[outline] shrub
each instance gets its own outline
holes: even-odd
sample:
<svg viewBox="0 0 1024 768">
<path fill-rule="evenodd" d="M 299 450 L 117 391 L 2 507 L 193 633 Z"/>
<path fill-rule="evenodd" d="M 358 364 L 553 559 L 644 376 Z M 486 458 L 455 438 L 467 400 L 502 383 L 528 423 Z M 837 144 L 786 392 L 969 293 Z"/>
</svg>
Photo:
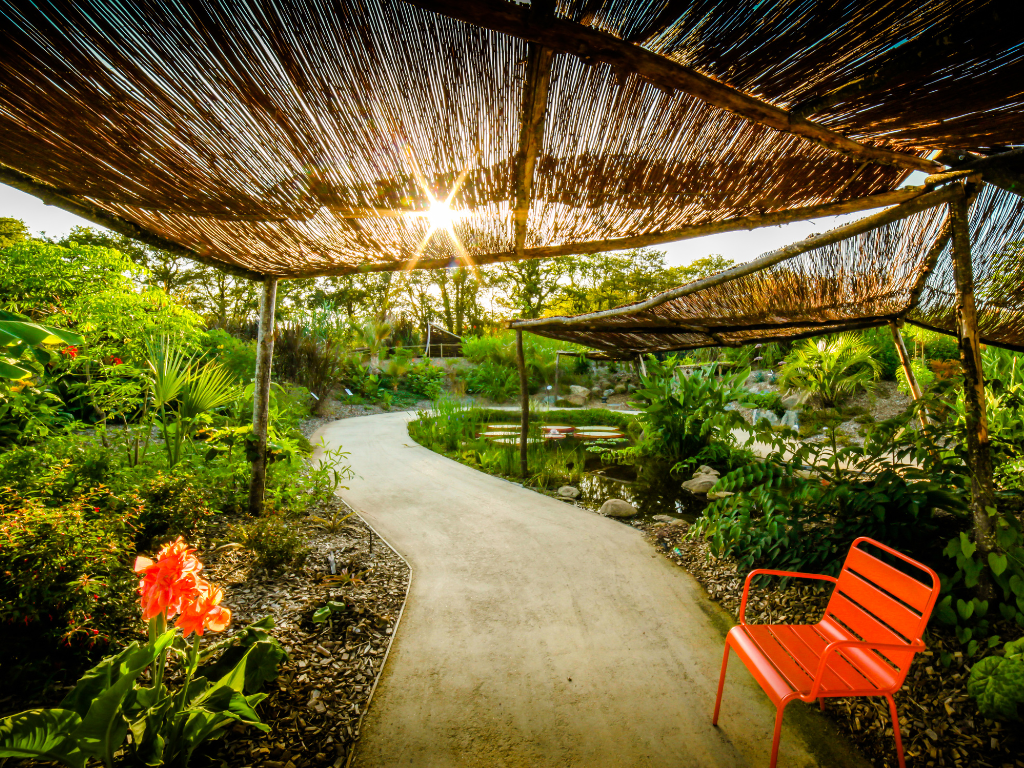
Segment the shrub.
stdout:
<svg viewBox="0 0 1024 768">
<path fill-rule="evenodd" d="M 442 382 L 445 377 L 445 373 L 443 369 L 433 366 L 426 362 L 422 362 L 412 366 L 405 378 L 404 385 L 407 390 L 415 394 L 421 395 L 432 400 L 437 399 L 441 394 L 443 390 Z"/>
<path fill-rule="evenodd" d="M 340 342 L 331 338 L 321 339 L 307 333 L 302 325 L 283 326 L 277 333 L 274 354 L 276 371 L 279 377 L 298 383 L 316 394 L 318 398 L 314 410 L 319 414 L 328 401 L 328 395 L 335 386 L 345 369 L 344 361 L 346 354 Z"/>
<path fill-rule="evenodd" d="M 257 351 L 257 345 L 255 341 L 247 341 L 234 337 L 226 331 L 221 329 L 211 329 L 201 337 L 200 342 L 205 354 L 208 358 L 215 359 L 231 372 L 238 381 L 248 383 L 254 380 Z"/>
<path fill-rule="evenodd" d="M 209 492 L 197 486 L 193 477 L 176 472 L 172 477 L 158 471 L 155 476 L 148 479 L 138 488 L 137 492 L 140 502 L 135 541 L 140 549 L 152 549 L 155 540 L 167 541 L 181 536 L 196 541 L 204 531 L 212 511 L 209 505 Z"/>
<path fill-rule="evenodd" d="M 870 388 L 880 372 L 880 365 L 872 356 L 871 349 L 854 333 L 844 333 L 833 336 L 807 340 L 794 348 L 786 360 L 781 372 L 781 384 L 786 387 L 794 387 L 819 396 L 825 406 L 835 406 L 861 388 Z"/>
<path fill-rule="evenodd" d="M 250 522 L 238 524 L 232 528 L 232 537 L 254 554 L 256 567 L 272 573 L 288 567 L 302 568 L 309 552 L 302 539 L 285 519 L 277 515 L 267 515 Z"/>
<path fill-rule="evenodd" d="M 930 368 L 920 361 L 915 359 L 911 361 L 911 368 L 918 385 L 923 392 L 933 387 L 936 377 Z M 906 395 L 911 395 L 909 384 L 902 366 L 901 366 L 898 372 L 898 391 Z"/>
<path fill-rule="evenodd" d="M 467 387 L 470 392 L 480 394 L 495 402 L 504 402 L 512 398 L 519 388 L 519 384 L 517 372 L 497 363 L 488 360 L 483 362 L 469 372 L 467 379 Z"/>
<path fill-rule="evenodd" d="M 0 508 L 0 625 L 4 626 L 0 651 L 9 669 L 29 668 L 49 654 L 76 653 L 106 646 L 124 634 L 125 621 L 131 614 L 135 581 L 129 565 L 135 534 L 132 509 L 119 514 L 104 513 L 87 494 L 55 506 L 47 506 L 43 499 L 7 494 Z"/>
</svg>

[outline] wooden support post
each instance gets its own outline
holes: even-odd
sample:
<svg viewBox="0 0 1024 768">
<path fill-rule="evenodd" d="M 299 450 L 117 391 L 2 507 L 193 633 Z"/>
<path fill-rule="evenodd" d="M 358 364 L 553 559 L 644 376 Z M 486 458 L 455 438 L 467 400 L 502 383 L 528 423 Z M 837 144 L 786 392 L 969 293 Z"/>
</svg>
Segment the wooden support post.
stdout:
<svg viewBox="0 0 1024 768">
<path fill-rule="evenodd" d="M 520 384 L 521 425 L 520 440 L 520 474 L 525 480 L 528 470 L 527 461 L 529 406 L 529 394 L 524 352 L 522 331 L 517 329 L 516 334 L 517 356 Z"/>
<path fill-rule="evenodd" d="M 431 332 L 432 324 L 428 322 L 427 325 L 426 352 L 426 359 L 429 364 L 431 357 L 430 349 L 431 337 Z M 442 358 L 443 356 L 443 345 L 442 347 Z"/>
<path fill-rule="evenodd" d="M 534 170 L 543 140 L 549 81 L 553 56 L 551 49 L 530 42 L 528 51 L 520 128 L 519 145 L 515 168 L 515 191 L 516 199 L 513 213 L 515 236 L 515 254 L 522 256 L 525 248 L 529 211 L 533 196 Z"/>
<path fill-rule="evenodd" d="M 643 354 L 637 356 L 638 367 L 643 377 L 646 378 L 648 374 L 645 363 L 643 359 Z"/>
<path fill-rule="evenodd" d="M 890 321 L 889 326 L 893 336 L 895 346 L 899 356 L 912 396 L 915 401 L 920 401 L 922 396 L 922 392 L 912 370 L 911 359 L 896 321 Z M 927 428 L 928 424 L 926 414 L 921 410 L 919 416 L 922 428 Z"/>
<path fill-rule="evenodd" d="M 263 284 L 263 292 L 260 309 L 254 395 L 253 431 L 256 443 L 256 457 L 253 462 L 249 493 L 248 513 L 254 516 L 261 514 L 263 509 L 266 474 L 266 458 L 269 417 L 271 372 L 274 341 L 274 324 L 277 284 L 277 277 L 265 277 Z"/>
<path fill-rule="evenodd" d="M 556 405 L 559 398 L 559 378 L 561 353 L 559 350 L 556 354 L 554 377 L 554 386 L 553 401 Z"/>
<path fill-rule="evenodd" d="M 992 458 L 987 425 L 985 396 L 974 290 L 967 198 L 966 193 L 950 202 L 950 216 L 957 297 L 958 338 L 964 379 L 967 450 L 972 489 L 971 509 L 973 518 L 974 541 L 982 561 L 986 560 L 988 553 L 998 550 L 995 534 L 995 520 L 988 511 L 995 508 Z M 979 585 L 980 598 L 987 599 L 993 591 L 991 583 L 986 580 Z"/>
</svg>

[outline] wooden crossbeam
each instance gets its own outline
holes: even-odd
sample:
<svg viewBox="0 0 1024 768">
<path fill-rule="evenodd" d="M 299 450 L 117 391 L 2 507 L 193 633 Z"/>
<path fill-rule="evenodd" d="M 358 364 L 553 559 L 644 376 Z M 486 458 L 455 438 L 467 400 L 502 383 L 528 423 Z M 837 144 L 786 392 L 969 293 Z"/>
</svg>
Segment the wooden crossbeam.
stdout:
<svg viewBox="0 0 1024 768">
<path fill-rule="evenodd" d="M 836 243 L 955 199 L 961 193 L 959 185 L 955 184 L 922 194 L 909 201 L 822 234 L 815 235 L 745 263 L 737 265 L 716 274 L 659 294 L 645 301 L 623 307 L 571 317 L 553 317 L 514 321 L 510 327 L 527 329 L 539 325 L 572 327 L 609 318 L 636 315 L 671 300 L 732 281 L 738 278 L 761 270 L 809 251 Z"/>
<path fill-rule="evenodd" d="M 477 0 L 404 0 L 410 4 L 481 27 L 526 40 L 563 53 L 574 55 L 586 62 L 607 64 L 618 72 L 634 74 L 663 89 L 683 92 L 760 124 L 798 136 L 843 155 L 907 169 L 934 172 L 942 169 L 937 162 L 913 155 L 865 145 L 747 94 L 660 55 L 610 35 L 562 18 L 551 18 L 538 23 L 530 14 L 529 7 L 499 0 L 484 3 Z"/>
<path fill-rule="evenodd" d="M 522 256 L 525 246 L 529 212 L 533 194 L 533 186 L 536 161 L 542 146 L 550 75 L 553 53 L 552 49 L 530 43 L 527 61 L 527 68 L 523 94 L 518 152 L 515 164 L 515 205 L 513 210 L 515 245 L 515 253 Z"/>
<path fill-rule="evenodd" d="M 62 209 L 101 226 L 156 248 L 200 262 L 245 279 L 263 281 L 265 276 L 252 270 L 217 260 L 146 230 L 136 223 L 101 209 L 73 199 L 64 191 L 38 181 L 14 169 L 0 165 L 0 182 L 36 197 L 46 204 Z"/>
<path fill-rule="evenodd" d="M 920 196 L 929 190 L 926 186 L 902 188 L 889 192 L 839 202 L 794 208 L 763 214 L 755 214 L 685 227 L 675 230 L 601 240 L 531 248 L 525 248 L 521 254 L 514 251 L 474 255 L 471 262 L 477 266 L 528 259 L 599 253 L 638 248 L 691 239 L 719 233 L 753 229 L 792 222 L 853 213 L 904 203 Z M 420 259 L 413 264 L 406 261 L 381 262 L 323 270 L 308 276 L 334 276 L 354 273 L 410 269 L 435 269 L 449 266 L 450 258 Z"/>
<path fill-rule="evenodd" d="M 537 332 L 547 328 L 563 328 L 568 331 L 609 334 L 670 334 L 695 333 L 713 336 L 778 329 L 795 328 L 819 328 L 825 325 L 855 322 L 887 322 L 895 318 L 895 315 L 885 315 L 828 320 L 787 321 L 734 325 L 717 325 L 712 327 L 693 325 L 683 323 L 677 324 L 663 321 L 659 324 L 647 323 L 612 324 L 604 323 L 574 324 L 568 327 L 560 323 L 542 324 L 529 327 L 530 332 Z"/>
<path fill-rule="evenodd" d="M 938 156 L 937 160 L 946 164 L 958 171 L 971 171 L 980 172 L 984 181 L 1007 191 L 1024 196 L 1024 148 L 989 156 L 984 156 L 969 152 L 945 151 Z"/>
</svg>

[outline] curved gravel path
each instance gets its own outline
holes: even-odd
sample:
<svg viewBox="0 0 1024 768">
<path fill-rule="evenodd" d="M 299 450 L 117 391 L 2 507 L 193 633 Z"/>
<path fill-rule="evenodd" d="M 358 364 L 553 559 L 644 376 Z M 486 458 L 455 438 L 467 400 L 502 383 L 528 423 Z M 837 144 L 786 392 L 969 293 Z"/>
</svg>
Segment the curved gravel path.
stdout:
<svg viewBox="0 0 1024 768">
<path fill-rule="evenodd" d="M 775 709 L 733 656 L 719 729 L 709 724 L 727 623 L 691 577 L 659 554 L 631 527 L 465 467 L 415 444 L 407 433 L 410 412 L 347 419 L 324 426 L 314 436 L 350 452 L 355 476 L 341 496 L 410 562 L 413 572 L 408 603 L 367 717 L 353 764 L 362 768 L 486 766 L 767 766 Z M 845 741 L 798 702 L 788 708 L 779 765 L 789 767 L 865 765 Z"/>
</svg>

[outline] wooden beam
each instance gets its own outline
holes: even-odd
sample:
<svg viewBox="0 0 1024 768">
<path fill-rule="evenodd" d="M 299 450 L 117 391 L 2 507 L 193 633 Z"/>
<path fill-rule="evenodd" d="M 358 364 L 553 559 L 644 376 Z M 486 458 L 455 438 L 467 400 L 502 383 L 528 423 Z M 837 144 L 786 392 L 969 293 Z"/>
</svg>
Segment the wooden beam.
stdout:
<svg viewBox="0 0 1024 768">
<path fill-rule="evenodd" d="M 522 331 L 516 330 L 516 342 L 517 360 L 520 388 L 520 401 L 521 415 L 519 448 L 520 454 L 520 476 L 525 479 L 528 471 L 527 455 L 528 445 L 529 413 L 529 403 L 528 380 L 525 363 Z"/>
<path fill-rule="evenodd" d="M 830 320 L 786 321 L 729 326 L 720 325 L 712 327 L 679 324 L 675 325 L 664 322 L 660 324 L 587 324 L 566 326 L 560 323 L 532 325 L 528 329 L 533 332 L 546 328 L 561 328 L 571 332 L 619 334 L 657 334 L 661 335 L 690 333 L 712 336 L 776 329 L 797 328 L 819 328 L 824 325 L 851 322 L 869 322 L 880 323 L 889 322 L 896 318 L 895 314 Z"/>
<path fill-rule="evenodd" d="M 911 359 L 896 321 L 890 321 L 889 325 L 897 352 L 913 398 L 917 402 L 921 402 L 922 392 L 913 372 Z M 922 408 L 918 413 L 922 428 L 927 429 L 928 425 L 927 418 Z"/>
<path fill-rule="evenodd" d="M 674 299 L 734 280 L 738 278 L 761 270 L 809 251 L 829 245 L 877 228 L 946 202 L 960 193 L 958 186 L 954 185 L 920 195 L 909 201 L 822 234 L 816 235 L 713 275 L 664 292 L 644 301 L 628 306 L 570 317 L 541 318 L 532 320 L 520 320 L 509 324 L 514 328 L 530 328 L 541 324 L 550 326 L 583 324 L 607 318 L 627 316 L 639 313 Z"/>
<path fill-rule="evenodd" d="M 984 156 L 968 152 L 949 151 L 941 153 L 937 159 L 957 170 L 971 170 L 981 172 L 984 181 L 1007 191 L 1024 196 L 1024 149 L 1017 149 L 990 156 Z"/>
<path fill-rule="evenodd" d="M 985 395 L 975 299 L 967 198 L 967 194 L 961 186 L 960 192 L 950 203 L 955 277 L 958 303 L 957 310 L 959 348 L 964 377 L 964 390 L 967 451 L 972 490 L 971 509 L 973 520 L 974 542 L 983 563 L 989 553 L 1000 551 L 996 539 L 995 517 L 989 514 L 990 509 L 996 509 L 990 441 L 987 426 Z M 991 582 L 987 579 L 979 583 L 979 598 L 988 599 L 994 592 Z"/>
<path fill-rule="evenodd" d="M 252 463 L 248 503 L 248 511 L 251 516 L 259 516 L 263 510 L 267 462 L 267 440 L 269 424 L 271 373 L 274 343 L 277 278 L 268 277 L 264 280 L 260 309 L 254 393 L 253 433 L 255 440 L 255 459 Z"/>
<path fill-rule="evenodd" d="M 471 257 L 473 265 L 477 266 L 536 258 L 550 258 L 567 255 L 590 254 L 645 247 L 733 231 L 748 230 L 798 221 L 852 213 L 904 203 L 917 198 L 929 190 L 926 186 L 904 188 L 846 201 L 787 209 L 770 213 L 761 213 L 690 226 L 674 230 L 594 241 L 530 248 L 526 248 L 521 255 L 514 252 L 504 252 L 475 255 Z M 436 269 L 450 267 L 450 258 L 438 259 L 420 259 L 410 266 L 407 260 L 364 264 L 324 270 L 308 274 L 303 277 L 335 276 L 356 273 L 413 269 Z"/>
<path fill-rule="evenodd" d="M 525 248 L 529 211 L 533 196 L 533 186 L 536 161 L 542 147 L 553 51 L 548 48 L 530 43 L 527 60 L 525 81 L 523 93 L 518 151 L 515 163 L 515 205 L 513 210 L 515 241 L 515 253 L 521 256 Z"/>
<path fill-rule="evenodd" d="M 129 220 L 75 199 L 68 192 L 40 182 L 29 176 L 9 167 L 0 165 L 0 182 L 37 198 L 47 205 L 59 208 L 101 226 L 150 246 L 212 266 L 236 276 L 251 280 L 263 280 L 265 276 L 252 270 L 208 257 L 192 249 L 158 235 Z"/>
<path fill-rule="evenodd" d="M 536 43 L 560 52 L 574 55 L 590 64 L 603 63 L 622 73 L 634 74 L 663 89 L 683 92 L 757 123 L 787 133 L 793 134 L 845 156 L 912 170 L 936 171 L 942 169 L 936 162 L 909 154 L 867 146 L 805 119 L 795 117 L 787 111 L 749 95 L 665 57 L 610 35 L 562 18 L 552 18 L 538 22 L 531 17 L 529 7 L 499 0 L 483 3 L 478 0 L 405 0 L 413 5 L 481 27 Z"/>
<path fill-rule="evenodd" d="M 919 267 L 918 274 L 911 289 L 906 311 L 915 308 L 925 287 L 928 279 L 951 236 L 951 224 L 948 216 L 935 241 Z"/>
</svg>

